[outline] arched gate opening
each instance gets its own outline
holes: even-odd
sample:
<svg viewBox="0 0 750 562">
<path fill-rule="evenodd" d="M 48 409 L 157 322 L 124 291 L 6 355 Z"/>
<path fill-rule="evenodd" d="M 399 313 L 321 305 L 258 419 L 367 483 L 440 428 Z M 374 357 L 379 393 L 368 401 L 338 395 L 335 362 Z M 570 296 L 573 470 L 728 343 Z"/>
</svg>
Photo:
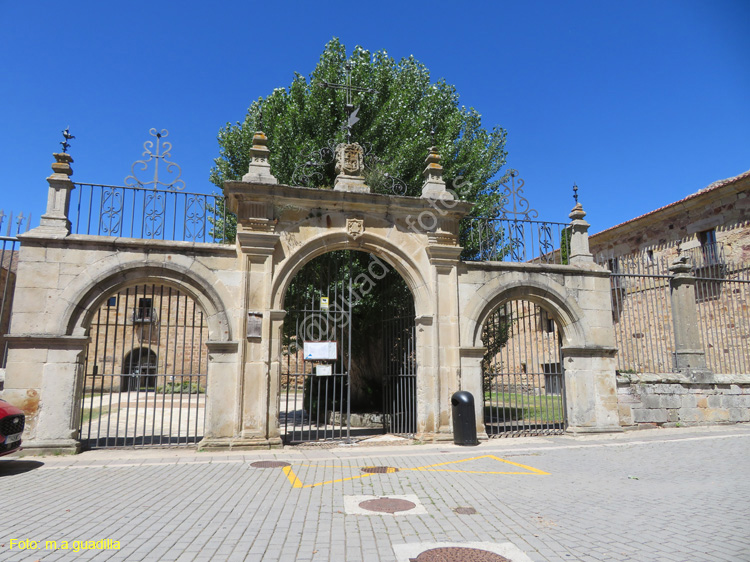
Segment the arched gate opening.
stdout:
<svg viewBox="0 0 750 562">
<path fill-rule="evenodd" d="M 90 341 L 87 348 L 84 369 L 82 397 L 80 403 L 80 438 L 83 448 L 170 446 L 195 444 L 203 437 L 208 357 L 205 344 L 208 338 L 208 327 L 202 310 L 190 296 L 173 287 L 159 284 L 140 284 L 123 288 L 106 296 L 97 306 L 91 318 L 89 329 Z"/>
<path fill-rule="evenodd" d="M 280 391 L 279 425 L 284 442 L 293 443 L 337 439 L 344 440 L 382 433 L 410 436 L 416 434 L 416 360 L 414 299 L 405 282 L 394 269 L 374 255 L 361 251 L 340 250 L 327 253 L 308 262 L 295 276 L 286 292 Z"/>
<path fill-rule="evenodd" d="M 561 342 L 561 335 L 557 321 L 545 308 L 531 301 L 520 299 L 506 301 L 492 312 L 483 325 L 482 337 L 483 345 L 487 350 L 482 361 L 485 427 L 489 437 L 511 437 L 527 435 L 542 435 L 563 433 L 566 426 L 565 390 Z"/>
</svg>

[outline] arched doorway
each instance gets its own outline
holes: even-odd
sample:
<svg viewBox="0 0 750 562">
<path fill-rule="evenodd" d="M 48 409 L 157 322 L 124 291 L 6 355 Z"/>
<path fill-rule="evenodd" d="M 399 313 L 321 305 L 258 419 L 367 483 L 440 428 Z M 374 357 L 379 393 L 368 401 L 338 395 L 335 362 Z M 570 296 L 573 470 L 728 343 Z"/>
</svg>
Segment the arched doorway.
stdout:
<svg viewBox="0 0 750 562">
<path fill-rule="evenodd" d="M 80 406 L 80 440 L 84 448 L 173 446 L 197 443 L 203 437 L 208 358 L 205 345 L 208 338 L 208 328 L 203 311 L 193 298 L 173 286 L 152 283 L 127 286 L 100 298 L 91 313 L 88 331 L 90 338 L 85 358 L 82 396 Z"/>
<path fill-rule="evenodd" d="M 127 354 L 124 359 L 122 367 L 123 375 L 120 380 L 121 391 L 138 390 L 153 390 L 156 385 L 156 375 L 158 367 L 158 359 L 156 353 L 152 350 L 148 348 L 137 348 Z"/>
<path fill-rule="evenodd" d="M 486 350 L 482 362 L 485 426 L 489 437 L 507 437 L 563 433 L 566 425 L 565 387 L 561 346 L 561 335 L 557 321 L 548 310 L 534 302 L 522 299 L 513 299 L 505 302 L 496 308 L 485 321 L 482 331 L 483 346 Z"/>
<path fill-rule="evenodd" d="M 368 252 L 338 250 L 321 255 L 304 265 L 291 281 L 284 300 L 286 315 L 284 323 L 280 385 L 279 425 L 284 442 L 293 443 L 336 439 L 346 440 L 385 432 L 409 436 L 416 432 L 416 360 L 414 299 L 405 282 L 389 264 Z"/>
</svg>

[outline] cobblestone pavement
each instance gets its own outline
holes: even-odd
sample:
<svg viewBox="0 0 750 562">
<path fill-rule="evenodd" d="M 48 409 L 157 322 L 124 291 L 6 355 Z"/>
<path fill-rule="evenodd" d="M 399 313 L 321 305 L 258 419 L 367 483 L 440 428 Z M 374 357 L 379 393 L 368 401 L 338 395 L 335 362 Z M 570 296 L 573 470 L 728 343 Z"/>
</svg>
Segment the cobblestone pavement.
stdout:
<svg viewBox="0 0 750 562">
<path fill-rule="evenodd" d="M 750 561 L 750 425 L 732 427 L 657 429 L 614 435 L 577 437 L 565 436 L 492 441 L 476 447 L 444 445 L 313 448 L 222 454 L 169 449 L 94 451 L 73 457 L 0 458 L 0 479 L 4 501 L 0 526 L 0 561 L 110 560 L 197 561 L 245 560 L 406 562 L 432 547 L 449 544 L 498 553 L 513 561 Z M 278 461 L 274 467 L 252 466 L 259 461 Z M 101 541 L 82 545 L 73 541 Z"/>
</svg>

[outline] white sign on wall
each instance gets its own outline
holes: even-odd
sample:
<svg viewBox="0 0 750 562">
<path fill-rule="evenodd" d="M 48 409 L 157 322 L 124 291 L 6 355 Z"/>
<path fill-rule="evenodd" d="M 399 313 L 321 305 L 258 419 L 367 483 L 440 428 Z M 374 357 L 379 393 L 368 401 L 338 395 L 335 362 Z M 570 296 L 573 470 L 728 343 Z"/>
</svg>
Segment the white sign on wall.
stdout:
<svg viewBox="0 0 750 562">
<path fill-rule="evenodd" d="M 304 360 L 337 360 L 337 341 L 311 341 L 313 342 L 304 341 Z"/>
</svg>

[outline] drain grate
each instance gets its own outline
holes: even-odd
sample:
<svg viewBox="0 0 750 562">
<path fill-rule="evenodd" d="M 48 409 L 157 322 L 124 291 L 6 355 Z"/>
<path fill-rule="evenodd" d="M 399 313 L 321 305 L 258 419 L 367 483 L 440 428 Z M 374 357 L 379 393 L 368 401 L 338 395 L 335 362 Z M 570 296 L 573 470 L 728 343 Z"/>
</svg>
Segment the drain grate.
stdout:
<svg viewBox="0 0 750 562">
<path fill-rule="evenodd" d="M 399 469 L 395 467 L 383 466 L 369 466 L 361 468 L 361 472 L 366 473 L 394 473 L 399 471 Z"/>
<path fill-rule="evenodd" d="M 422 553 L 415 558 L 411 558 L 409 562 L 513 562 L 503 556 L 487 551 L 478 549 L 461 547 L 442 547 L 428 550 Z"/>
<path fill-rule="evenodd" d="M 255 468 L 276 468 L 292 466 L 289 463 L 281 461 L 258 461 L 251 463 L 251 466 Z"/>
<path fill-rule="evenodd" d="M 416 504 L 407 500 L 383 497 L 377 499 L 367 500 L 360 503 L 359 507 L 368 511 L 393 514 L 397 512 L 408 511 L 415 508 Z"/>
</svg>

